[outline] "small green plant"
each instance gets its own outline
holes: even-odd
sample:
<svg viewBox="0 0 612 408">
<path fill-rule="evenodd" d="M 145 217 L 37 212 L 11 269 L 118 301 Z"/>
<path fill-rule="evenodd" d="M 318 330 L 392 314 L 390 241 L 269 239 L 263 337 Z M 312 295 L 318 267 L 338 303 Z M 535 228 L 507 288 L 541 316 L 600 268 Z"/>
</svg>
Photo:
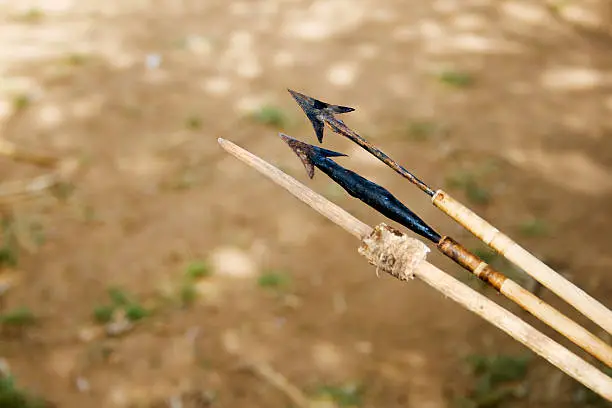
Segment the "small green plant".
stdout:
<svg viewBox="0 0 612 408">
<path fill-rule="evenodd" d="M 0 247 L 0 267 L 3 266 L 16 267 L 18 259 L 17 254 L 15 248 L 8 246 Z"/>
<path fill-rule="evenodd" d="M 0 375 L 0 407 L 5 408 L 43 408 L 48 405 L 41 399 L 32 395 L 28 392 L 17 387 L 14 377 L 10 375 L 8 376 L 4 376 Z"/>
<path fill-rule="evenodd" d="M 463 188 L 474 178 L 473 174 L 467 171 L 462 170 L 455 171 L 446 177 L 445 182 L 446 187 L 456 189 Z"/>
<path fill-rule="evenodd" d="M 491 199 L 491 196 L 489 192 L 474 182 L 471 182 L 466 186 L 465 191 L 467 197 L 469 201 L 476 204 L 480 204 L 484 205 L 489 203 Z"/>
<path fill-rule="evenodd" d="M 198 279 L 212 275 L 211 267 L 206 262 L 202 261 L 194 261 L 188 265 L 185 271 L 185 277 L 189 279 Z"/>
<path fill-rule="evenodd" d="M 190 130 L 197 130 L 201 129 L 203 125 L 202 120 L 199 116 L 193 115 L 188 117 L 185 121 L 185 126 Z"/>
<path fill-rule="evenodd" d="M 107 290 L 107 292 L 111 302 L 110 304 L 102 305 L 95 308 L 93 313 L 93 317 L 96 322 L 103 324 L 107 323 L 111 321 L 116 310 L 120 309 L 124 311 L 128 320 L 133 321 L 140 320 L 150 314 L 150 311 L 145 308 L 132 296 L 121 288 L 116 287 L 112 287 Z"/>
<path fill-rule="evenodd" d="M 179 191 L 182 190 L 186 190 L 192 188 L 196 183 L 196 179 L 190 170 L 186 170 L 179 174 L 172 180 L 168 184 L 168 188 Z"/>
<path fill-rule="evenodd" d="M 37 8 L 31 8 L 25 12 L 17 17 L 16 19 L 21 22 L 25 23 L 29 23 L 32 24 L 41 22 L 44 17 L 44 12 L 41 10 Z"/>
<path fill-rule="evenodd" d="M 476 248 L 471 251 L 473 254 L 477 256 L 488 264 L 491 264 L 495 262 L 498 258 L 498 253 L 493 250 L 487 247 L 478 247 L 480 248 Z"/>
<path fill-rule="evenodd" d="M 109 297 L 112 303 L 116 306 L 126 306 L 132 302 L 130 296 L 127 292 L 120 288 L 116 287 L 110 287 L 107 291 Z"/>
<path fill-rule="evenodd" d="M 436 134 L 439 130 L 439 125 L 432 121 L 422 120 L 418 120 L 412 121 L 408 124 L 407 132 L 407 136 L 412 140 L 417 141 L 425 141 L 429 139 Z"/>
<path fill-rule="evenodd" d="M 566 7 L 574 2 L 573 0 L 558 0 L 555 2 L 549 3 L 547 6 L 550 11 L 554 14 L 561 14 Z"/>
<path fill-rule="evenodd" d="M 13 97 L 12 102 L 13 109 L 15 112 L 19 112 L 24 110 L 30 106 L 31 102 L 31 98 L 29 95 L 25 94 L 21 93 L 23 94 L 18 94 Z"/>
<path fill-rule="evenodd" d="M 361 384 L 347 383 L 349 384 L 337 385 L 324 385 L 318 388 L 314 396 L 319 398 L 323 397 L 332 400 L 338 407 L 360 407 L 363 403 L 364 388 Z"/>
<path fill-rule="evenodd" d="M 30 234 L 35 244 L 39 246 L 44 244 L 46 240 L 46 237 L 44 232 L 44 228 L 42 224 L 38 222 L 34 222 L 30 223 Z"/>
<path fill-rule="evenodd" d="M 184 306 L 188 306 L 194 303 L 197 298 L 197 291 L 195 285 L 191 282 L 184 282 L 181 287 L 180 292 L 180 298 L 181 302 Z"/>
<path fill-rule="evenodd" d="M 262 273 L 259 277 L 257 283 L 259 287 L 265 288 L 276 289 L 280 289 L 284 288 L 288 286 L 291 280 L 289 275 L 283 271 L 269 270 Z"/>
<path fill-rule="evenodd" d="M 18 262 L 18 252 L 17 239 L 14 231 L 12 218 L 7 217 L 0 220 L 0 225 L 2 232 L 0 236 L 2 238 L 2 242 L 0 246 L 0 267 L 4 266 L 15 267 Z"/>
<path fill-rule="evenodd" d="M 25 307 L 20 307 L 4 313 L 0 317 L 0 324 L 5 326 L 16 327 L 23 327 L 33 325 L 36 321 L 35 315 L 31 312 L 29 308 Z"/>
<path fill-rule="evenodd" d="M 539 237 L 547 235 L 549 230 L 548 226 L 544 220 L 537 218 L 532 218 L 524 221 L 519 225 L 519 231 L 522 235 L 530 237 Z"/>
<path fill-rule="evenodd" d="M 277 128 L 285 127 L 288 121 L 285 114 L 280 108 L 268 105 L 264 106 L 253 114 L 253 119 L 258 122 L 266 126 Z"/>
<path fill-rule="evenodd" d="M 81 66 L 85 64 L 87 62 L 88 58 L 86 55 L 77 53 L 73 53 L 68 55 L 65 59 L 66 64 L 70 66 Z"/>
<path fill-rule="evenodd" d="M 475 385 L 469 395 L 463 398 L 458 401 L 461 407 L 472 408 L 494 408 L 499 406 L 503 402 L 511 398 L 519 398 L 524 396 L 525 392 L 522 382 L 526 376 L 530 359 L 529 355 L 521 356 L 495 355 L 490 356 L 482 355 L 473 355 L 468 357 L 467 362 L 475 381 Z"/>
<path fill-rule="evenodd" d="M 181 284 L 179 294 L 180 300 L 183 306 L 188 306 L 194 303 L 198 296 L 198 293 L 195 284 L 198 280 L 208 277 L 212 275 L 212 270 L 209 264 L 204 261 L 198 260 L 190 263 L 186 268 L 184 272 L 183 282 Z"/>
<path fill-rule="evenodd" d="M 131 321 L 136 321 L 140 320 L 149 315 L 149 311 L 141 305 L 137 303 L 133 303 L 126 305 L 125 309 L 126 317 Z"/>
<path fill-rule="evenodd" d="M 488 204 L 491 199 L 490 193 L 478 183 L 475 176 L 469 172 L 458 172 L 446 178 L 446 185 L 450 188 L 458 188 L 463 190 L 469 201 L 475 204 Z"/>
<path fill-rule="evenodd" d="M 97 220 L 97 216 L 95 208 L 91 205 L 83 205 L 85 206 L 81 207 L 83 220 L 88 223 L 89 223 L 93 222 Z"/>
<path fill-rule="evenodd" d="M 67 182 L 59 182 L 52 187 L 51 192 L 58 200 L 65 201 L 76 191 L 76 187 L 73 183 Z"/>
<path fill-rule="evenodd" d="M 94 309 L 93 315 L 96 322 L 103 324 L 109 323 L 112 319 L 115 308 L 113 305 L 102 305 L 104 306 L 99 306 Z"/>
<path fill-rule="evenodd" d="M 467 361 L 473 373 L 485 380 L 486 383 L 494 385 L 506 382 L 524 379 L 527 373 L 528 365 L 531 359 L 531 355 L 510 356 L 512 355 L 482 355 L 476 354 L 468 357 Z"/>
<path fill-rule="evenodd" d="M 474 81 L 473 77 L 469 73 L 465 72 L 452 70 L 446 70 L 439 73 L 438 77 L 439 81 L 446 85 L 457 88 L 464 88 L 468 87 L 472 85 Z"/>
</svg>

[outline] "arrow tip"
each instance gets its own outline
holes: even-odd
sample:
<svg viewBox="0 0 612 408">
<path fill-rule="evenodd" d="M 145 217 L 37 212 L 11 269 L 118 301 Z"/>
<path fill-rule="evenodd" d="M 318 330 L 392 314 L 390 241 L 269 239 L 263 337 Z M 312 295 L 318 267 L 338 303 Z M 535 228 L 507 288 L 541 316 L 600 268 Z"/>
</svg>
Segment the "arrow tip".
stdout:
<svg viewBox="0 0 612 408">
<path fill-rule="evenodd" d="M 315 161 L 320 158 L 348 156 L 345 154 L 311 145 L 291 137 L 283 133 L 279 133 L 279 137 L 288 144 L 288 145 L 294 152 L 302 162 L 306 170 L 308 177 L 312 179 L 314 176 Z"/>
<path fill-rule="evenodd" d="M 355 109 L 351 107 L 337 105 L 333 105 L 311 97 L 288 88 L 289 92 L 304 112 L 310 121 L 315 131 L 316 136 L 319 142 L 322 143 L 323 137 L 325 118 L 333 118 L 333 114 L 340 114 L 354 111 Z"/>
</svg>

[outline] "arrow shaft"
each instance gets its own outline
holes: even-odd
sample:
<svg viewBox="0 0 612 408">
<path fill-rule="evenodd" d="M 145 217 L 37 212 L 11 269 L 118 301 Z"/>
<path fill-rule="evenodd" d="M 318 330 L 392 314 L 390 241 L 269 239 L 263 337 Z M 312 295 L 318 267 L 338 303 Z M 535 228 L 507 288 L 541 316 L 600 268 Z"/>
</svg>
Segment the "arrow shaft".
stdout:
<svg viewBox="0 0 612 408">
<path fill-rule="evenodd" d="M 390 167 L 405 178 L 410 181 L 431 197 L 436 193 L 429 186 L 419 179 L 413 174 L 398 163 L 347 126 L 340 120 L 329 114 L 325 114 L 321 119 L 329 125 L 333 131 L 346 137 L 353 141 Z"/>
</svg>

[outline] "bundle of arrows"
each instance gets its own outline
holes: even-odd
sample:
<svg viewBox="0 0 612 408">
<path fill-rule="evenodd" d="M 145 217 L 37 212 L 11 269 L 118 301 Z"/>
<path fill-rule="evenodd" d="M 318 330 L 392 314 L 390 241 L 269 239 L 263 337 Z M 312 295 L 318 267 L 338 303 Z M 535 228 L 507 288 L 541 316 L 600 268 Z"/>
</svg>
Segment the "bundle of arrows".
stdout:
<svg viewBox="0 0 612 408">
<path fill-rule="evenodd" d="M 384 271 L 401 280 L 407 280 L 416 277 L 489 322 L 526 346 L 564 372 L 606 399 L 612 402 L 612 379 L 597 368 L 486 297 L 426 261 L 429 248 L 419 239 L 409 237 L 402 232 L 383 223 L 373 228 L 360 221 L 341 208 L 255 155 L 224 139 L 219 139 L 220 145 L 228 152 L 266 176 L 321 214 L 362 241 L 359 252 L 380 271 Z M 347 155 L 308 144 L 281 133 L 280 137 L 301 160 L 310 179 L 318 169 L 343 188 L 349 195 L 360 200 L 383 215 L 429 241 L 442 253 L 584 350 L 608 366 L 612 368 L 612 347 L 602 340 L 476 256 L 454 239 L 440 234 L 383 187 L 336 163 L 333 158 Z M 601 303 L 549 267 L 533 255 L 444 191 L 434 190 L 346 125 L 336 114 L 352 112 L 353 108 L 330 104 L 294 91 L 288 90 L 312 123 L 318 142 L 322 143 L 326 125 L 334 132 L 353 141 L 414 184 L 431 198 L 433 204 L 477 237 L 568 303 L 606 331 L 612 335 L 612 312 Z"/>
</svg>

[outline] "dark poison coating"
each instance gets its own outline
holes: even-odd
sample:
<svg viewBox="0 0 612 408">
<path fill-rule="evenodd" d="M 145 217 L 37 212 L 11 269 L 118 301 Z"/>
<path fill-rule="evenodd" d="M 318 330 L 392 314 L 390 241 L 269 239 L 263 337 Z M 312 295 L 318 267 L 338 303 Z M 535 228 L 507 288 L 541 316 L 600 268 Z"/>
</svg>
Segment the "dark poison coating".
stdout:
<svg viewBox="0 0 612 408">
<path fill-rule="evenodd" d="M 279 135 L 297 155 L 305 166 L 309 178 L 314 177 L 314 168 L 316 167 L 326 174 L 349 193 L 352 196 L 360 200 L 390 219 L 395 221 L 421 236 L 437 244 L 441 241 L 441 236 L 414 213 L 404 205 L 386 189 L 379 185 L 368 180 L 354 172 L 343 167 L 334 162 L 330 157 L 347 156 L 344 154 L 321 148 L 305 143 L 281 133 Z"/>
</svg>

